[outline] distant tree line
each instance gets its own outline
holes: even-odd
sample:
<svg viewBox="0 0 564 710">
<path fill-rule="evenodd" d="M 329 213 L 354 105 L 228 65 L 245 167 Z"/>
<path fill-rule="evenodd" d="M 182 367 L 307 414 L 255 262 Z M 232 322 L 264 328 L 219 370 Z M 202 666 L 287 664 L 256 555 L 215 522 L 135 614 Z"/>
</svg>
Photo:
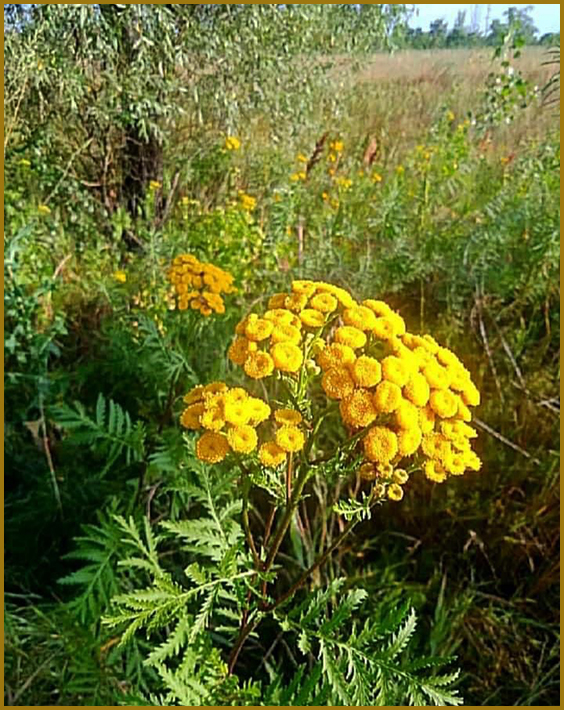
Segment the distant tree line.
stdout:
<svg viewBox="0 0 564 710">
<path fill-rule="evenodd" d="M 531 16 L 533 6 L 528 6 L 524 8 L 510 7 L 504 12 L 504 20 L 495 19 L 488 23 L 486 18 L 487 27 L 486 31 L 480 30 L 474 17 L 467 21 L 467 14 L 466 10 L 459 12 L 451 29 L 445 20 L 439 19 L 430 22 L 428 31 L 418 28 L 407 27 L 404 38 L 404 46 L 415 49 L 427 49 L 473 47 L 494 47 L 501 44 L 505 35 L 512 29 L 520 38 L 523 45 L 538 45 L 549 46 L 560 45 L 560 32 L 540 34 Z"/>
</svg>

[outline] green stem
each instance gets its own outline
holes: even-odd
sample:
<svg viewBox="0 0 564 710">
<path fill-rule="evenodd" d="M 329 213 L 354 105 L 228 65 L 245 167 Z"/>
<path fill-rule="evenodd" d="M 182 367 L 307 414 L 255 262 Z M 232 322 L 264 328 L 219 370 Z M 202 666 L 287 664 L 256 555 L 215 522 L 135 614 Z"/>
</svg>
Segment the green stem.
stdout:
<svg viewBox="0 0 564 710">
<path fill-rule="evenodd" d="M 307 580 L 313 573 L 317 569 L 322 566 L 331 554 L 341 543 L 357 524 L 358 520 L 350 520 L 341 533 L 329 547 L 292 585 L 285 593 L 274 602 L 266 607 L 263 611 L 272 611 L 292 596 Z"/>
</svg>

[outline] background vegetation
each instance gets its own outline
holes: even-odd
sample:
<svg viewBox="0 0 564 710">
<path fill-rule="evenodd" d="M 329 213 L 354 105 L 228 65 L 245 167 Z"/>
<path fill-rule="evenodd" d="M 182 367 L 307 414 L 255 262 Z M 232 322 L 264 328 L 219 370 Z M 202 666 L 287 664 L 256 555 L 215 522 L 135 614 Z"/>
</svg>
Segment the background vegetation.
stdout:
<svg viewBox="0 0 564 710">
<path fill-rule="evenodd" d="M 144 569 L 117 564 L 135 555 L 169 522 L 238 504 L 238 489 L 228 474 L 214 479 L 187 451 L 177 421 L 182 394 L 199 382 L 235 377 L 224 356 L 237 320 L 293 278 L 321 278 L 346 287 L 360 298 L 383 297 L 402 313 L 411 331 L 428 331 L 463 357 L 482 393 L 478 446 L 484 469 L 443 486 L 414 478 L 403 501 L 363 523 L 322 572 L 319 584 L 345 577 L 347 588 L 367 593 L 357 618 L 374 619 L 385 610 L 412 605 L 419 615 L 412 654 L 456 655 L 462 673 L 458 685 L 467 705 L 556 705 L 559 694 L 559 451 L 557 440 L 559 417 L 559 139 L 556 107 L 559 49 L 527 46 L 526 17 L 509 17 L 476 43 L 490 48 L 384 51 L 394 47 L 457 47 L 465 42 L 410 40 L 403 6 L 220 6 L 5 6 L 5 492 L 6 514 L 5 703 L 11 705 L 188 704 L 154 651 L 166 635 L 147 641 L 141 633 L 119 647 L 119 632 L 101 623 L 113 596 L 140 585 Z M 288 636 L 259 634 L 240 657 L 236 678 L 224 678 L 224 650 L 213 634 L 203 634 L 184 660 L 193 704 L 292 704 L 304 689 L 294 674 L 302 662 L 291 627 Z M 232 272 L 240 289 L 223 316 L 211 318 L 168 310 L 166 272 L 170 258 L 187 251 Z M 201 554 L 165 536 L 156 558 L 175 575 Z M 305 554 L 298 533 L 287 553 L 298 559 Z M 267 509 L 258 500 L 253 513 L 259 521 Z"/>
</svg>

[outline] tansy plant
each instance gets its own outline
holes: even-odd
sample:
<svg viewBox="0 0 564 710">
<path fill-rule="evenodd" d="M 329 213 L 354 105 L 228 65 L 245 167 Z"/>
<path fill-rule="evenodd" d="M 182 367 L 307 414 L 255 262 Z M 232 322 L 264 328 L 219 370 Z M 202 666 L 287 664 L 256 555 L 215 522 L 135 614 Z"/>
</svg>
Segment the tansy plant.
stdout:
<svg viewBox="0 0 564 710">
<path fill-rule="evenodd" d="M 383 301 L 368 299 L 359 304 L 345 289 L 324 282 L 293 281 L 291 292 L 272 295 L 265 313 L 248 315 L 239 323 L 227 356 L 248 377 L 248 389 L 218 382 L 196 387 L 185 396 L 181 424 L 187 429 L 197 431 L 196 456 L 207 464 L 227 463 L 241 472 L 242 521 L 255 569 L 256 579 L 250 586 L 240 629 L 229 656 L 229 671 L 233 671 L 242 646 L 266 613 L 274 613 L 308 582 L 359 520 L 369 517 L 373 509 L 388 500 L 400 501 L 411 476 L 420 470 L 432 482 L 441 483 L 468 470 L 479 471 L 481 462 L 469 443 L 477 434 L 470 424 L 470 407 L 479 405 L 480 395 L 467 369 L 453 352 L 437 343 L 431 336 L 407 333 L 405 321 Z M 356 481 L 357 497 L 337 501 L 332 510 L 347 520 L 340 535 L 275 599 L 270 595 L 271 571 L 277 563 L 281 547 L 303 500 L 308 498 L 306 485 L 320 475 L 327 481 L 343 480 Z M 267 490 L 273 506 L 257 545 L 248 519 L 252 490 L 257 487 Z M 335 421 L 341 436 L 334 437 Z M 324 431 L 333 424 L 330 437 Z"/>
<path fill-rule="evenodd" d="M 181 254 L 174 259 L 168 273 L 168 279 L 172 283 L 177 300 L 177 306 L 179 310 L 193 309 L 198 311 L 205 316 L 210 316 L 213 312 L 221 314 L 225 312 L 225 307 L 222 294 L 230 294 L 237 291 L 233 284 L 234 279 L 229 273 L 212 264 L 200 262 L 195 256 L 187 254 Z"/>
</svg>

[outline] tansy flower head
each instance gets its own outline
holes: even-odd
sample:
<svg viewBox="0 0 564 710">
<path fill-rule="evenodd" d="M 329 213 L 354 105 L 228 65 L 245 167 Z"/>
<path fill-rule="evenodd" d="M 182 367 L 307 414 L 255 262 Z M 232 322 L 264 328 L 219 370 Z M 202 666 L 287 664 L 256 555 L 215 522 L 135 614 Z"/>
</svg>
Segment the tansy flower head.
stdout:
<svg viewBox="0 0 564 710">
<path fill-rule="evenodd" d="M 274 412 L 275 421 L 280 425 L 286 425 L 295 426 L 299 425 L 302 421 L 302 415 L 298 411 L 290 409 L 279 409 Z"/>
<path fill-rule="evenodd" d="M 380 382 L 382 375 L 382 370 L 380 362 L 374 358 L 362 355 L 351 364 L 350 370 L 355 383 L 361 387 L 371 388 Z"/>
<path fill-rule="evenodd" d="M 296 372 L 300 367 L 303 361 L 303 354 L 299 347 L 289 342 L 279 342 L 281 343 L 276 343 L 271 347 L 270 352 L 274 365 L 278 369 L 284 372 Z"/>
<path fill-rule="evenodd" d="M 311 296 L 315 293 L 316 289 L 315 283 L 311 281 L 305 280 L 294 280 L 292 283 L 292 291 L 297 294 L 301 294 L 307 297 Z"/>
<path fill-rule="evenodd" d="M 199 439 L 196 446 L 196 456 L 204 462 L 214 464 L 222 461 L 229 451 L 229 445 L 226 436 L 222 434 L 210 432 L 206 432 Z"/>
<path fill-rule="evenodd" d="M 322 327 L 325 323 L 325 316 L 320 312 L 314 309 L 303 309 L 299 314 L 300 319 L 305 326 L 313 328 L 318 328 Z"/>
<path fill-rule="evenodd" d="M 398 443 L 396 434 L 386 427 L 380 426 L 375 426 L 369 430 L 363 440 L 365 455 L 370 461 L 387 463 L 393 459 L 397 453 L 398 449 Z"/>
<path fill-rule="evenodd" d="M 410 372 L 409 368 L 403 360 L 393 355 L 385 357 L 382 361 L 382 375 L 383 379 L 392 382 L 402 388 L 407 382 L 410 376 Z"/>
<path fill-rule="evenodd" d="M 183 397 L 183 400 L 186 404 L 190 404 L 202 401 L 205 387 L 201 385 L 197 385 L 188 393 Z"/>
<path fill-rule="evenodd" d="M 458 403 L 455 395 L 451 391 L 442 389 L 444 390 L 433 390 L 430 395 L 429 404 L 431 409 L 441 418 L 448 418 L 454 416 L 458 409 Z"/>
<path fill-rule="evenodd" d="M 373 464 L 369 462 L 364 462 L 359 468 L 359 473 L 360 477 L 364 480 L 368 480 L 369 481 L 374 480 L 379 476 Z"/>
<path fill-rule="evenodd" d="M 387 489 L 387 496 L 390 500 L 397 501 L 402 500 L 404 494 L 402 488 L 396 483 L 391 483 Z"/>
<path fill-rule="evenodd" d="M 395 384 L 386 380 L 379 383 L 377 386 L 373 396 L 373 400 L 376 410 L 383 413 L 390 413 L 397 409 L 401 401 L 402 401 L 401 390 L 398 385 Z"/>
<path fill-rule="evenodd" d="M 358 349 L 365 346 L 367 339 L 364 332 L 352 326 L 340 326 L 335 333 L 335 338 L 336 342 L 346 345 L 354 349 Z"/>
<path fill-rule="evenodd" d="M 440 483 L 445 481 L 447 477 L 447 474 L 444 468 L 439 462 L 432 460 L 427 460 L 423 465 L 423 470 L 426 477 L 430 480 L 434 482 Z"/>
<path fill-rule="evenodd" d="M 373 403 L 371 393 L 367 390 L 361 389 L 357 389 L 350 395 L 341 400 L 340 405 L 340 410 L 343 421 L 351 426 L 355 428 L 362 428 L 367 426 L 375 420 L 377 413 Z"/>
<path fill-rule="evenodd" d="M 355 388 L 355 384 L 349 372 L 346 367 L 338 366 L 325 371 L 321 381 L 322 387 L 329 398 L 336 399 L 341 399 L 351 394 Z"/>
<path fill-rule="evenodd" d="M 414 404 L 419 407 L 424 407 L 428 402 L 430 394 L 430 388 L 428 382 L 422 374 L 418 373 L 413 373 L 403 389 L 403 396 Z"/>
<path fill-rule="evenodd" d="M 338 302 L 336 298 L 329 293 L 319 293 L 310 299 L 309 306 L 312 308 L 323 313 L 331 313 L 337 308 Z"/>
<path fill-rule="evenodd" d="M 201 403 L 191 405 L 184 410 L 181 416 L 180 421 L 183 426 L 188 429 L 197 430 L 203 428 L 200 422 L 200 418 L 204 411 L 204 405 Z"/>
<path fill-rule="evenodd" d="M 273 331 L 274 325 L 272 321 L 261 318 L 258 318 L 249 322 L 248 323 L 245 328 L 245 334 L 248 339 L 252 341 L 260 341 L 269 337 Z"/>
<path fill-rule="evenodd" d="M 351 308 L 347 308 L 344 312 L 343 319 L 346 325 L 351 326 L 363 331 L 370 331 L 376 326 L 376 317 L 370 309 L 364 306 L 356 306 Z"/>
<path fill-rule="evenodd" d="M 403 469 L 395 469 L 392 476 L 394 482 L 400 485 L 404 485 L 408 481 L 409 477 L 408 473 Z"/>
<path fill-rule="evenodd" d="M 276 442 L 280 448 L 287 452 L 295 452 L 299 451 L 303 448 L 305 441 L 304 435 L 297 427 L 293 426 L 284 425 L 277 430 L 276 435 Z"/>
<path fill-rule="evenodd" d="M 356 356 L 353 349 L 349 346 L 338 343 L 334 343 L 317 353 L 316 359 L 319 365 L 324 371 L 335 367 L 340 367 L 354 363 Z"/>
<path fill-rule="evenodd" d="M 247 454 L 253 451 L 257 447 L 258 439 L 255 429 L 248 425 L 241 425 L 230 428 L 227 435 L 228 442 L 232 450 L 238 453 L 242 453 Z"/>
<path fill-rule="evenodd" d="M 280 322 L 275 324 L 272 331 L 270 340 L 271 344 L 284 342 L 291 343 L 295 345 L 299 345 L 302 335 L 299 329 L 294 326 L 287 323 Z"/>
<path fill-rule="evenodd" d="M 285 462 L 286 460 L 286 451 L 280 447 L 277 443 L 271 441 L 262 444 L 259 450 L 259 458 L 262 464 L 267 467 L 275 467 Z"/>
<path fill-rule="evenodd" d="M 417 427 L 413 427 L 409 429 L 400 429 L 397 433 L 399 454 L 403 456 L 409 456 L 415 453 L 418 449 L 422 440 L 422 431 Z"/>
<path fill-rule="evenodd" d="M 404 399 L 402 399 L 394 413 L 395 420 L 398 427 L 405 429 L 418 428 L 419 418 L 419 411 L 412 403 Z"/>
<path fill-rule="evenodd" d="M 249 397 L 246 403 L 249 418 L 248 423 L 253 426 L 256 426 L 269 418 L 271 413 L 271 409 L 269 405 L 261 399 L 253 397 Z"/>
<path fill-rule="evenodd" d="M 271 356 L 267 353 L 261 351 L 257 351 L 250 354 L 244 364 L 245 373 L 250 377 L 254 379 L 262 379 L 271 375 L 274 369 L 274 362 Z"/>
</svg>

